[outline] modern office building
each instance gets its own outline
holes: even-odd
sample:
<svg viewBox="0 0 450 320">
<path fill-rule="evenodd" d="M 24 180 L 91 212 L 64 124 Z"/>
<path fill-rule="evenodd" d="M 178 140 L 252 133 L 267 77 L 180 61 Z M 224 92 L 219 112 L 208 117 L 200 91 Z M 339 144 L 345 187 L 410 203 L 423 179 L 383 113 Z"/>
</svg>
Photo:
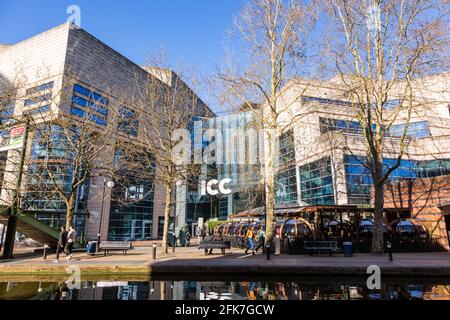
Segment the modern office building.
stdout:
<svg viewBox="0 0 450 320">
<path fill-rule="evenodd" d="M 155 75 L 154 69 L 139 66 L 77 26 L 67 23 L 15 44 L 0 46 L 0 81 L 17 89 L 15 98 L 9 105 L 9 113 L 18 118 L 27 113 L 36 125 L 29 134 L 21 193 L 21 207 L 29 215 L 55 229 L 64 224 L 66 204 L 51 187 L 46 189 L 43 176 L 46 168 L 51 168 L 62 189 L 70 184 L 74 170 L 74 154 L 68 151 L 68 144 L 78 131 L 74 129 L 73 136 L 69 137 L 58 123 L 59 119 L 82 119 L 91 123 L 95 130 L 110 130 L 112 121 L 118 121 L 115 132 L 111 134 L 111 140 L 99 156 L 103 162 L 109 164 L 108 172 L 114 172 L 114 186 L 110 185 L 100 169 L 77 188 L 74 221 L 79 233 L 89 239 L 95 239 L 99 231 L 103 239 L 120 240 L 128 239 L 135 240 L 155 239 L 162 235 L 163 216 L 165 200 L 164 189 L 148 175 L 121 166 L 120 148 L 114 148 L 114 143 L 123 137 L 140 139 L 139 111 L 133 107 L 133 95 L 139 86 Z M 18 152 L 9 147 L 13 138 L 11 128 L 4 127 L 2 131 L 1 167 L 5 168 L 0 179 L 2 183 L 1 200 L 3 206 L 10 206 L 17 179 Z M 167 70 L 165 79 L 159 79 L 160 85 L 170 87 L 177 76 L 174 72 Z M 213 113 L 200 99 L 196 99 L 200 116 L 212 117 Z M 49 136 L 52 142 L 50 147 L 46 142 Z"/>
<path fill-rule="evenodd" d="M 366 147 L 364 143 L 363 129 L 355 116 L 355 110 L 351 102 L 345 98 L 344 86 L 338 81 L 308 83 L 293 79 L 280 94 L 280 99 L 284 104 L 280 108 L 281 112 L 280 121 L 283 125 L 284 132 L 280 133 L 280 159 L 277 177 L 278 187 L 286 197 L 277 202 L 283 206 L 300 207 L 315 205 L 356 205 L 360 207 L 369 207 L 373 205 L 373 185 L 370 172 L 366 165 Z M 450 177 L 450 93 L 448 89 L 450 73 L 415 80 L 413 88 L 414 103 L 408 127 L 404 154 L 399 167 L 393 171 L 388 180 L 385 207 L 405 209 L 402 218 L 412 218 L 427 228 L 432 235 L 448 248 L 448 232 L 450 228 L 448 222 L 448 212 Z M 399 153 L 399 138 L 404 131 L 407 112 L 405 107 L 396 117 L 384 141 L 384 165 L 386 169 L 393 166 Z M 395 193 L 396 197 L 389 190 L 392 186 L 404 182 L 414 183 L 413 196 L 406 205 L 407 191 Z M 385 103 L 385 118 L 393 114 L 400 102 L 395 96 Z M 432 184 L 436 179 L 438 188 L 420 188 L 419 184 Z M 432 193 L 432 201 L 426 205 L 423 201 L 412 201 L 412 199 L 429 198 Z M 401 89 L 404 84 L 398 83 L 392 92 Z M 436 207 L 430 210 L 424 210 L 428 205 Z M 389 221 L 397 217 L 385 217 Z M 283 109 L 285 104 L 290 108 Z"/>
</svg>

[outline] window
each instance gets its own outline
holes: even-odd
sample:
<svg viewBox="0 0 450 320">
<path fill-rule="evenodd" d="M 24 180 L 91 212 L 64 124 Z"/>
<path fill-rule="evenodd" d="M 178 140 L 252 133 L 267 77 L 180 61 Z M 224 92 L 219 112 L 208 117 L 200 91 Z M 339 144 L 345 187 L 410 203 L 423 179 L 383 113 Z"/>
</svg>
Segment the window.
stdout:
<svg viewBox="0 0 450 320">
<path fill-rule="evenodd" d="M 133 136 L 137 136 L 138 134 L 138 130 L 139 122 L 137 113 L 125 107 L 120 107 L 119 111 L 118 130 L 126 134 Z"/>
<path fill-rule="evenodd" d="M 417 122 L 409 123 L 407 132 L 407 136 L 411 138 L 423 138 L 430 137 L 431 135 L 427 121 L 420 121 L 422 122 Z M 397 125 L 394 125 L 390 127 L 389 131 L 389 135 L 396 137 L 400 137 L 403 135 L 405 128 L 405 124 L 401 124 Z"/>
<path fill-rule="evenodd" d="M 311 101 L 318 102 L 322 104 L 328 104 L 339 105 L 350 106 L 351 104 L 351 102 L 347 101 L 337 100 L 324 98 L 307 96 L 303 96 L 301 100 L 307 102 Z"/>
<path fill-rule="evenodd" d="M 330 131 L 337 130 L 342 130 L 351 133 L 359 134 L 362 133 L 362 129 L 360 123 L 356 121 L 339 120 L 337 119 L 324 118 L 320 117 L 319 119 L 320 125 L 320 130 L 322 134 L 323 134 Z"/>
<path fill-rule="evenodd" d="M 335 203 L 331 161 L 330 156 L 319 160 L 299 167 L 300 175 L 300 180 L 301 200 L 311 205 L 326 205 Z"/>
<path fill-rule="evenodd" d="M 277 172 L 275 181 L 276 185 L 275 195 L 276 203 L 297 203 L 297 183 L 296 168 L 295 163 L 287 168 L 281 170 Z"/>
<path fill-rule="evenodd" d="M 50 82 L 48 83 L 47 83 L 30 88 L 26 90 L 26 95 L 32 95 L 39 92 L 49 90 L 53 88 L 54 84 L 54 82 Z"/>
<path fill-rule="evenodd" d="M 49 105 L 45 105 L 45 106 L 38 107 L 38 108 L 26 111 L 24 113 L 32 116 L 43 113 L 48 112 L 50 110 L 50 106 Z"/>
<path fill-rule="evenodd" d="M 369 170 L 366 166 L 366 158 L 349 155 L 345 155 L 345 164 L 348 198 L 349 204 L 369 204 L 371 199 L 371 190 L 373 183 L 371 175 Z M 427 178 L 450 174 L 450 159 L 420 161 L 406 160 L 400 161 L 400 166 L 393 171 L 389 177 L 390 181 L 410 179 Z M 384 159 L 383 164 L 384 170 L 387 170 L 395 165 L 397 161 L 396 159 Z"/>
<path fill-rule="evenodd" d="M 392 109 L 398 107 L 400 105 L 400 101 L 399 99 L 396 99 L 392 100 L 386 101 L 383 107 L 386 109 Z"/>
<path fill-rule="evenodd" d="M 295 148 L 293 130 L 291 129 L 280 135 L 279 140 L 279 164 L 282 165 L 290 162 L 291 161 L 295 160 Z"/>
<path fill-rule="evenodd" d="M 26 99 L 24 103 L 24 106 L 30 106 L 39 103 L 44 102 L 48 102 L 52 99 L 52 95 L 51 93 L 47 93 L 47 94 L 42 95 L 32 98 Z"/>
<path fill-rule="evenodd" d="M 91 91 L 77 84 L 73 86 L 72 106 L 71 110 L 71 114 L 75 115 L 79 117 L 84 117 L 85 114 L 88 114 L 88 119 L 93 122 L 97 124 L 102 126 L 106 126 L 107 122 L 106 118 L 108 114 L 108 110 L 106 106 L 110 103 L 108 100 L 99 94 Z"/>
</svg>

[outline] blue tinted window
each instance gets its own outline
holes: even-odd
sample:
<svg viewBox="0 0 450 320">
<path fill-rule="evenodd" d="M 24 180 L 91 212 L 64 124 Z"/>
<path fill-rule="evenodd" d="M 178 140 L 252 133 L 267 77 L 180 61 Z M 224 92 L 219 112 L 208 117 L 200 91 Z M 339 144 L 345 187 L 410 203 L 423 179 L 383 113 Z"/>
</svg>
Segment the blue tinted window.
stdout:
<svg viewBox="0 0 450 320">
<path fill-rule="evenodd" d="M 77 84 L 75 84 L 73 88 L 74 92 L 82 95 L 88 98 L 95 100 L 95 102 L 101 103 L 105 105 L 108 105 L 109 102 L 107 98 L 104 97 L 97 93 L 91 91 Z"/>
<path fill-rule="evenodd" d="M 398 99 L 394 99 L 396 100 L 392 100 L 386 101 L 385 105 L 384 103 L 384 108 L 389 109 L 395 108 L 400 105 L 400 100 Z"/>
<path fill-rule="evenodd" d="M 25 112 L 30 115 L 36 115 L 36 114 L 48 112 L 50 110 L 50 106 L 48 105 L 46 105 L 41 107 Z"/>
<path fill-rule="evenodd" d="M 106 120 L 98 116 L 91 114 L 88 116 L 89 120 L 90 120 L 96 123 L 97 124 L 104 126 L 106 126 Z"/>
<path fill-rule="evenodd" d="M 72 107 L 71 110 L 71 114 L 81 117 L 84 117 L 84 111 L 78 108 L 74 107 Z"/>
<path fill-rule="evenodd" d="M 26 95 L 28 95 L 41 91 L 49 90 L 49 89 L 53 88 L 54 84 L 54 82 L 51 82 L 47 83 L 30 88 L 26 90 Z"/>
<path fill-rule="evenodd" d="M 431 136 L 427 120 L 426 121 L 423 121 L 419 122 L 409 123 L 407 132 L 407 136 L 411 138 L 423 138 Z M 389 133 L 391 136 L 400 137 L 402 136 L 405 130 L 405 124 L 400 124 L 398 125 L 394 125 L 389 129 Z"/>
<path fill-rule="evenodd" d="M 72 99 L 73 102 L 81 106 L 86 107 L 87 107 L 87 100 L 86 100 L 82 98 L 77 96 L 73 96 Z"/>
<path fill-rule="evenodd" d="M 78 93 L 79 94 L 83 95 L 88 98 L 90 98 L 91 94 L 91 91 L 77 84 L 75 84 L 73 88 L 74 92 Z"/>
</svg>

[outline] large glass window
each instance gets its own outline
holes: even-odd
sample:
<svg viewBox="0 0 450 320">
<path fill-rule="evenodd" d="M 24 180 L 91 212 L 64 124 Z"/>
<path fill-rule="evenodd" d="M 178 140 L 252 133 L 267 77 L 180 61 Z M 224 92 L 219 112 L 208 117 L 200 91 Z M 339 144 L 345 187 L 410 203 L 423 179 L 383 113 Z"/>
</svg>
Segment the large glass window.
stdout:
<svg viewBox="0 0 450 320">
<path fill-rule="evenodd" d="M 118 126 L 118 130 L 126 134 L 133 136 L 137 136 L 138 134 L 138 127 L 139 125 L 138 114 L 132 110 L 129 109 L 125 107 L 120 107 L 119 112 Z"/>
<path fill-rule="evenodd" d="M 362 133 L 362 129 L 360 123 L 356 121 L 338 120 L 339 119 L 321 118 L 323 117 L 319 118 L 320 124 L 320 130 L 322 134 L 330 131 L 337 130 L 341 130 L 352 133 L 356 133 L 357 134 Z"/>
<path fill-rule="evenodd" d="M 421 122 L 417 122 L 409 123 L 407 132 L 407 136 L 411 138 L 423 138 L 431 136 L 427 120 L 426 121 L 419 121 Z M 389 133 L 391 136 L 400 137 L 402 136 L 405 130 L 405 124 L 400 124 L 398 125 L 394 125 L 390 127 Z"/>
<path fill-rule="evenodd" d="M 370 172 L 366 165 L 366 158 L 357 156 L 345 155 L 345 162 L 346 178 L 347 184 L 348 200 L 349 204 L 369 204 L 371 201 L 371 190 L 373 183 Z M 409 179 L 427 178 L 450 174 L 450 159 L 444 159 L 440 160 L 429 160 L 423 161 L 401 160 L 400 166 L 393 171 L 389 177 L 390 181 Z M 383 159 L 383 168 L 387 170 L 395 165 L 397 161 L 396 159 Z"/>
<path fill-rule="evenodd" d="M 109 103 L 108 99 L 104 97 L 99 94 L 89 90 L 77 84 L 76 83 L 73 87 L 72 105 L 71 110 L 71 114 L 79 117 L 83 117 L 87 114 L 89 120 L 97 124 L 102 126 L 106 126 L 107 122 L 106 118 L 108 114 L 108 110 L 107 107 Z"/>
<path fill-rule="evenodd" d="M 300 174 L 300 178 L 301 200 L 311 205 L 327 205 L 335 203 L 333 181 L 331 162 L 330 156 L 319 160 L 299 167 Z"/>
<path fill-rule="evenodd" d="M 31 160 L 28 169 L 28 175 L 26 193 L 23 204 L 25 209 L 31 211 L 36 212 L 38 218 L 45 222 L 53 221 L 50 225 L 54 227 L 54 221 L 65 220 L 66 205 L 58 190 L 59 189 L 66 193 L 70 192 L 73 178 L 74 166 L 73 162 L 74 156 L 73 151 L 69 146 L 69 135 L 76 135 L 77 133 L 75 128 L 71 131 L 56 125 L 44 125 L 37 128 L 34 132 L 31 154 Z M 86 210 L 88 195 L 88 184 L 89 178 L 82 184 L 76 189 L 77 196 L 76 211 L 75 215 L 79 215 L 76 221 L 84 220 L 84 216 L 88 210 Z M 57 215 L 61 216 L 59 219 Z"/>
<path fill-rule="evenodd" d="M 116 172 L 114 180 L 115 184 L 112 191 L 112 196 L 108 240 L 145 240 L 152 239 L 153 200 L 154 192 L 153 165 L 147 165 L 153 161 L 144 154 L 139 157 L 129 157 L 120 149 L 116 149 L 115 162 Z M 129 161 L 133 160 L 142 159 L 142 165 L 138 166 L 128 166 Z M 148 166 L 145 172 L 139 171 Z"/>
<path fill-rule="evenodd" d="M 297 186 L 296 167 L 295 163 L 285 168 L 278 171 L 276 175 L 276 194 L 275 200 L 276 198 L 276 203 L 297 203 Z"/>
<path fill-rule="evenodd" d="M 295 147 L 293 129 L 289 130 L 279 136 L 279 162 L 280 166 L 281 166 L 295 160 Z"/>
</svg>

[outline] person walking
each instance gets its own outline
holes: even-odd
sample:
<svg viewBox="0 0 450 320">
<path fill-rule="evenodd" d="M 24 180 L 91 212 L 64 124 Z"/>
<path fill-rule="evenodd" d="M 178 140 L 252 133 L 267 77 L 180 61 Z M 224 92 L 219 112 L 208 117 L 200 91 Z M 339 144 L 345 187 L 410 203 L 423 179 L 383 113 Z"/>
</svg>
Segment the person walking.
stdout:
<svg viewBox="0 0 450 320">
<path fill-rule="evenodd" d="M 58 241 L 56 251 L 56 259 L 53 261 L 56 263 L 60 262 L 59 261 L 59 256 L 61 252 L 63 252 L 67 243 L 67 237 L 68 233 L 66 230 L 65 226 L 61 226 Z"/>
<path fill-rule="evenodd" d="M 71 227 L 70 225 L 69 230 L 67 237 L 66 252 L 67 256 L 67 260 L 71 260 L 73 253 L 73 248 L 76 238 L 76 231 L 72 225 Z"/>
<path fill-rule="evenodd" d="M 245 236 L 247 247 L 245 251 L 245 254 L 248 254 L 248 250 L 251 249 L 252 251 L 252 255 L 256 255 L 255 254 L 254 248 L 255 250 L 254 243 L 254 229 L 253 227 L 249 227 L 247 231 Z"/>
<path fill-rule="evenodd" d="M 257 246 L 255 250 L 255 252 L 259 252 L 257 251 L 261 248 L 264 253 L 265 234 L 265 231 L 263 227 L 261 226 L 260 226 L 257 232 L 258 245 Z"/>
</svg>

